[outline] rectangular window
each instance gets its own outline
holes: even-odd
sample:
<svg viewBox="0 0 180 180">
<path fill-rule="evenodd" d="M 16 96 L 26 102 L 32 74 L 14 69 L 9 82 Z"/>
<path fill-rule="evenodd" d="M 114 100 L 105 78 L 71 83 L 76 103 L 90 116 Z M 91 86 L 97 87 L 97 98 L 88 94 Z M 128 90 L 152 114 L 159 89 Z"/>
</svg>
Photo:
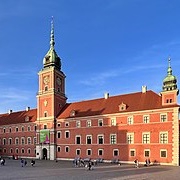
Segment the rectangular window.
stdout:
<svg viewBox="0 0 180 180">
<path fill-rule="evenodd" d="M 61 132 L 57 132 L 57 138 L 61 138 Z"/>
<path fill-rule="evenodd" d="M 60 146 L 58 146 L 57 149 L 58 152 L 62 151 L 61 150 Z"/>
<path fill-rule="evenodd" d="M 76 149 L 76 155 L 80 155 L 80 149 Z"/>
<path fill-rule="evenodd" d="M 104 143 L 104 139 L 103 135 L 98 135 L 98 144 L 103 144 Z"/>
<path fill-rule="evenodd" d="M 150 157 L 150 150 L 144 150 L 144 157 Z"/>
<path fill-rule="evenodd" d="M 111 120 L 111 126 L 116 126 L 116 120 L 117 119 L 113 118 Z"/>
<path fill-rule="evenodd" d="M 21 138 L 21 144 L 24 145 L 25 143 L 25 139 L 23 138 L 25 137 Z"/>
<path fill-rule="evenodd" d="M 135 156 L 135 150 L 130 150 L 130 156 L 133 157 Z"/>
<path fill-rule="evenodd" d="M 134 142 L 134 133 L 127 133 L 127 143 L 129 144 L 133 144 Z"/>
<path fill-rule="evenodd" d="M 116 134 L 111 134 L 110 137 L 110 144 L 116 144 Z"/>
<path fill-rule="evenodd" d="M 31 138 L 29 136 L 28 138 L 27 141 L 28 139 L 28 144 L 31 144 Z"/>
<path fill-rule="evenodd" d="M 87 144 L 92 144 L 92 136 L 91 135 L 88 135 L 86 136 Z"/>
<path fill-rule="evenodd" d="M 65 152 L 69 152 L 69 147 L 67 145 L 65 148 Z"/>
<path fill-rule="evenodd" d="M 167 120 L 167 114 L 161 114 L 160 117 L 160 121 L 162 122 L 166 122 Z"/>
<path fill-rule="evenodd" d="M 44 124 L 44 129 L 47 129 L 47 124 Z"/>
<path fill-rule="evenodd" d="M 113 149 L 113 156 L 118 156 L 119 155 L 119 151 L 115 149 L 114 151 Z"/>
<path fill-rule="evenodd" d="M 128 125 L 133 124 L 133 116 L 129 116 L 128 118 L 127 116 L 127 124 L 130 124 Z"/>
<path fill-rule="evenodd" d="M 98 149 L 98 156 L 102 156 L 103 154 L 103 149 Z"/>
<path fill-rule="evenodd" d="M 18 127 L 16 127 L 16 132 L 18 132 Z"/>
<path fill-rule="evenodd" d="M 98 122 L 98 126 L 103 126 L 103 119 L 99 119 Z"/>
<path fill-rule="evenodd" d="M 15 140 L 15 144 L 18 145 L 19 143 L 19 139 L 17 137 Z"/>
<path fill-rule="evenodd" d="M 150 133 L 143 133 L 143 144 L 149 144 L 150 142 Z"/>
<path fill-rule="evenodd" d="M 12 139 L 10 137 L 9 139 L 9 145 L 13 144 L 12 143 Z"/>
<path fill-rule="evenodd" d="M 167 157 L 167 150 L 160 150 L 160 157 L 165 158 Z"/>
<path fill-rule="evenodd" d="M 65 138 L 69 138 L 70 136 L 70 132 L 69 131 L 65 131 Z"/>
<path fill-rule="evenodd" d="M 81 144 L 81 137 L 80 136 L 76 136 L 76 144 Z"/>
<path fill-rule="evenodd" d="M 87 155 L 90 156 L 91 156 L 92 152 L 92 150 L 91 149 L 87 149 Z"/>
<path fill-rule="evenodd" d="M 87 127 L 91 127 L 91 120 L 87 120 L 87 124 L 86 122 Z"/>
<path fill-rule="evenodd" d="M 149 115 L 144 115 L 143 118 L 143 122 L 145 123 L 149 123 Z"/>
<path fill-rule="evenodd" d="M 168 132 L 160 132 L 160 143 L 163 144 L 167 144 L 168 142 Z"/>
<path fill-rule="evenodd" d="M 6 131 L 5 127 L 3 130 L 4 134 Z"/>
</svg>

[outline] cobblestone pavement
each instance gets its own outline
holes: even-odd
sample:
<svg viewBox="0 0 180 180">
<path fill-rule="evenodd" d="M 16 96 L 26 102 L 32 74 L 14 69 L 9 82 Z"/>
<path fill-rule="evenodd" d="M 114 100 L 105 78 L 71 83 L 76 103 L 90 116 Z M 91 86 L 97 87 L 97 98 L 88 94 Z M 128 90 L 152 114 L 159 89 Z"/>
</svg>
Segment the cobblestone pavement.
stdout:
<svg viewBox="0 0 180 180">
<path fill-rule="evenodd" d="M 57 161 L 59 162 L 44 160 L 37 160 L 35 165 L 36 166 L 32 167 L 29 159 L 26 167 L 21 167 L 20 160 L 11 160 L 7 159 L 5 166 L 0 166 L 0 180 L 24 180 L 22 179 L 31 180 L 110 180 L 108 179 L 115 180 L 172 180 L 180 180 L 180 167 L 170 166 L 155 166 L 135 168 L 133 165 L 126 165 L 122 164 L 121 166 L 110 164 L 102 163 L 95 166 L 94 170 L 89 171 L 82 167 L 73 167 L 72 162 L 68 161 Z"/>
</svg>

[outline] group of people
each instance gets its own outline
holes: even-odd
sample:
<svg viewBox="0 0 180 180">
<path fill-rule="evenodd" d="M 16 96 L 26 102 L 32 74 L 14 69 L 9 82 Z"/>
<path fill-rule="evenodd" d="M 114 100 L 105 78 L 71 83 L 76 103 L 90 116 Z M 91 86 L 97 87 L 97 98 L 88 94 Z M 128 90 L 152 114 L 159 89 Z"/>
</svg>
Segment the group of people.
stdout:
<svg viewBox="0 0 180 180">
<path fill-rule="evenodd" d="M 84 163 L 86 162 L 81 158 L 75 158 L 73 161 L 74 167 L 84 167 L 88 170 L 92 170 L 94 167 L 95 163 L 90 159 L 89 158 L 88 162 Z"/>
<path fill-rule="evenodd" d="M 27 161 L 22 158 L 21 159 L 21 167 L 23 167 L 27 165 Z M 31 166 L 34 166 L 35 164 L 35 160 L 32 159 L 31 162 Z"/>
<path fill-rule="evenodd" d="M 149 166 L 150 166 L 151 161 L 149 160 L 151 159 L 146 159 L 145 162 L 144 166 L 148 167 Z M 138 159 L 136 159 L 134 160 L 135 166 L 135 168 L 139 168 L 139 163 Z"/>
</svg>

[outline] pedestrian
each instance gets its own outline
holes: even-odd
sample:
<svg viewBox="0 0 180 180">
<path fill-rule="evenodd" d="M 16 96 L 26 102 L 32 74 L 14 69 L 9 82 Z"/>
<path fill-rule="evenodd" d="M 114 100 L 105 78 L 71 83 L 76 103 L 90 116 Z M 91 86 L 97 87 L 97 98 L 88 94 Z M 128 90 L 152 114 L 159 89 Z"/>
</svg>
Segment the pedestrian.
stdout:
<svg viewBox="0 0 180 180">
<path fill-rule="evenodd" d="M 21 167 L 24 167 L 24 161 L 21 157 Z"/>
<path fill-rule="evenodd" d="M 24 163 L 25 167 L 27 165 L 27 161 L 25 159 Z"/>
<path fill-rule="evenodd" d="M 134 160 L 135 166 L 135 168 L 139 168 L 139 163 L 138 159 L 136 159 Z"/>
<path fill-rule="evenodd" d="M 34 166 L 35 162 L 36 161 L 32 159 L 31 161 L 31 165 Z"/>
<path fill-rule="evenodd" d="M 91 160 L 89 160 L 88 165 L 88 170 L 91 170 L 92 166 L 92 164 Z"/>
</svg>

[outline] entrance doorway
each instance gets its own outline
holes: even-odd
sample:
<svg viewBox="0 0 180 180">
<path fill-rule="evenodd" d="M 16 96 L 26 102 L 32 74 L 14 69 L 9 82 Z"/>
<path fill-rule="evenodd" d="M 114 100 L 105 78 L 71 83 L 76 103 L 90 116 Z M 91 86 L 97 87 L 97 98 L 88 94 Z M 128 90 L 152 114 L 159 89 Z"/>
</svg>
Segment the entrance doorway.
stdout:
<svg viewBox="0 0 180 180">
<path fill-rule="evenodd" d="M 42 158 L 45 160 L 47 160 L 47 149 L 45 148 L 44 147 L 42 151 L 43 153 L 42 152 L 43 156 Z"/>
</svg>

